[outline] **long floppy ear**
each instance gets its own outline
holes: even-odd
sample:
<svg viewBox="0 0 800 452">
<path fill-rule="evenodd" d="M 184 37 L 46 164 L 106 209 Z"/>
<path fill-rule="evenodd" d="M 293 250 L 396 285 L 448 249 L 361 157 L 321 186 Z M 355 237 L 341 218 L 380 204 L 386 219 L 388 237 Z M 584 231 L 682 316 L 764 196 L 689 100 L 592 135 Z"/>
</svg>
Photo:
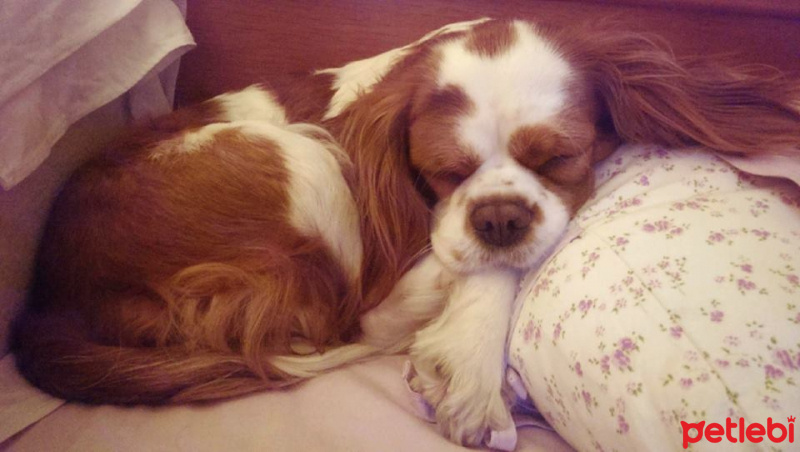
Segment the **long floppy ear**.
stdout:
<svg viewBox="0 0 800 452">
<path fill-rule="evenodd" d="M 416 188 L 412 169 L 409 162 L 408 139 L 409 115 L 413 95 L 421 81 L 406 60 L 392 71 L 368 93 L 363 93 L 341 114 L 338 134 L 342 146 L 352 157 L 356 175 L 355 193 L 361 217 L 364 246 L 364 287 L 372 289 L 373 293 L 364 293 L 367 307 L 380 301 L 428 244 L 430 212 L 423 197 Z"/>
<path fill-rule="evenodd" d="M 740 155 L 767 152 L 800 156 L 800 82 L 787 79 L 775 69 L 759 66 L 728 67 L 702 58 L 678 60 L 664 42 L 640 34 L 615 32 L 592 33 L 590 38 L 583 41 L 586 68 L 608 116 L 607 121 L 624 141 L 651 142 L 676 146 L 700 144 L 721 152 Z"/>
</svg>

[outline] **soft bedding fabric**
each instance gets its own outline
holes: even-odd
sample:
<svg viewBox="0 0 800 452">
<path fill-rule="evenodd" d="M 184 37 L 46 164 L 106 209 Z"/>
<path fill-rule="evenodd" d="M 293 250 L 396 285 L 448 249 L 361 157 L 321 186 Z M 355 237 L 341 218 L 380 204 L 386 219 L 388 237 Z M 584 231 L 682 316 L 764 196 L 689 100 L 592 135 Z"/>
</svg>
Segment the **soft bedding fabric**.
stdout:
<svg viewBox="0 0 800 452">
<path fill-rule="evenodd" d="M 346 367 L 288 390 L 268 392 L 208 406 L 183 406 L 160 408 L 87 407 L 68 403 L 33 426 L 7 444 L 10 451 L 171 451 L 268 451 L 371 452 L 380 451 L 403 452 L 454 452 L 471 450 L 452 444 L 439 434 L 434 427 L 416 416 L 400 374 L 405 357 L 388 357 L 365 363 Z M 554 432 L 532 428 L 519 430 L 518 452 L 571 450 Z"/>
<path fill-rule="evenodd" d="M 131 90 L 131 112 L 134 118 L 163 114 L 170 111 L 177 67 L 172 64 L 194 44 L 183 18 L 184 0 L 119 0 L 109 1 L 87 0 L 9 0 L 0 3 L 0 78 L 0 151 L 0 185 L 8 190 L 30 174 L 49 155 L 50 149 L 70 125 L 90 112 Z"/>
<path fill-rule="evenodd" d="M 725 424 L 727 417 L 766 424 L 768 417 L 787 426 L 787 416 L 797 416 L 800 401 L 800 189 L 787 181 L 743 174 L 711 154 L 700 150 L 681 152 L 642 146 L 622 149 L 598 167 L 598 192 L 578 215 L 569 241 L 541 268 L 527 276 L 520 294 L 522 305 L 510 338 L 510 364 L 519 371 L 535 403 L 558 432 L 578 450 L 681 450 L 683 445 L 680 421 Z M 704 440 L 692 446 L 695 451 L 720 446 L 725 450 L 769 449 L 773 442 L 733 444 L 723 437 L 723 444 L 712 444 Z"/>
</svg>

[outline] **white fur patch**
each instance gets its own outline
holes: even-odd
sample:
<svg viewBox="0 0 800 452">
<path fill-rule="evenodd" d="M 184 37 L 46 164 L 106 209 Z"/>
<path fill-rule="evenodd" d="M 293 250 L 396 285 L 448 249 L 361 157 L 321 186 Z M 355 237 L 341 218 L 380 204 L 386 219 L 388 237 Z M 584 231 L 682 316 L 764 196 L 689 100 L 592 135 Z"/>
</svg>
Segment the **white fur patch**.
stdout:
<svg viewBox="0 0 800 452">
<path fill-rule="evenodd" d="M 485 271 L 463 276 L 453 283 L 449 299 L 441 315 L 417 333 L 410 355 L 418 375 L 410 382 L 412 389 L 422 394 L 435 409 L 436 419 L 444 434 L 456 443 L 479 446 L 490 429 L 500 431 L 513 426 L 510 411 L 502 397 L 505 371 L 505 343 L 518 286 L 518 275 L 512 270 L 490 269 Z"/>
<path fill-rule="evenodd" d="M 151 152 L 148 158 L 157 159 L 172 153 L 193 153 L 203 148 L 205 144 L 209 143 L 218 132 L 234 128 L 231 123 L 242 121 L 262 121 L 277 124 L 287 124 L 284 109 L 277 101 L 272 93 L 258 86 L 254 85 L 239 91 L 227 93 L 214 97 L 208 101 L 219 105 L 222 110 L 221 116 L 217 119 L 218 123 L 209 124 L 194 130 L 186 132 L 174 138 L 162 141 Z"/>
<path fill-rule="evenodd" d="M 375 346 L 386 347 L 394 345 L 411 336 L 427 322 L 441 313 L 448 296 L 454 276 L 446 269 L 435 255 L 431 253 L 421 260 L 399 280 L 385 300 L 362 316 L 361 321 L 363 336 L 362 341 Z"/>
<path fill-rule="evenodd" d="M 187 132 L 170 139 L 159 142 L 157 146 L 151 150 L 148 158 L 152 160 L 157 160 L 169 154 L 190 154 L 202 150 L 205 146 L 211 142 L 216 134 L 222 131 L 234 128 L 230 123 L 214 123 L 202 127 L 198 129 Z"/>
<path fill-rule="evenodd" d="M 333 84 L 334 93 L 332 97 L 328 108 L 323 119 L 329 119 L 337 116 L 361 95 L 370 91 L 374 85 L 384 77 L 394 65 L 408 53 L 408 48 L 405 47 L 391 50 L 371 58 L 350 63 L 340 68 L 321 70 L 316 73 L 332 74 L 336 77 Z"/>
<path fill-rule="evenodd" d="M 476 20 L 450 24 L 427 34 L 414 43 L 388 51 L 371 58 L 355 61 L 339 68 L 324 69 L 316 72 L 318 74 L 331 74 L 335 76 L 333 86 L 334 92 L 324 119 L 329 119 L 337 116 L 361 95 L 370 92 L 372 87 L 386 75 L 396 63 L 409 54 L 414 47 L 436 36 L 446 33 L 467 30 L 477 24 L 490 20 L 484 18 Z"/>
<path fill-rule="evenodd" d="M 264 135 L 280 146 L 289 174 L 289 184 L 288 191 L 290 202 L 289 222 L 304 235 L 320 237 L 328 246 L 332 254 L 341 264 L 351 283 L 355 282 L 360 275 L 363 252 L 358 213 L 354 199 L 341 171 L 340 163 L 345 154 L 331 143 L 325 143 L 309 136 L 309 132 L 327 136 L 326 130 L 307 124 L 295 124 L 282 127 L 263 122 L 238 122 L 244 132 Z"/>
<path fill-rule="evenodd" d="M 251 86 L 239 91 L 227 93 L 215 97 L 209 102 L 216 102 L 222 107 L 223 111 L 220 121 L 226 121 L 230 122 L 252 120 L 273 122 L 279 124 L 287 124 L 285 110 L 280 104 L 272 93 L 256 85 Z"/>
</svg>

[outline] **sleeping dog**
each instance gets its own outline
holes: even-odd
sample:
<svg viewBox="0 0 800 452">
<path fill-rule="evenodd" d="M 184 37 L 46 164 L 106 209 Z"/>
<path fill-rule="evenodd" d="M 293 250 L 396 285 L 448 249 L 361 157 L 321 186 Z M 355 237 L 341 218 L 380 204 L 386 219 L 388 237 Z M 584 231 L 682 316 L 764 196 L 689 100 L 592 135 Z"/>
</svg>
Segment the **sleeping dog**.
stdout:
<svg viewBox="0 0 800 452">
<path fill-rule="evenodd" d="M 415 363 L 425 378 L 414 383 L 434 407 L 445 434 L 458 443 L 479 444 L 487 428 L 502 429 L 509 423 L 503 394 L 503 349 L 518 272 L 536 265 L 551 249 L 593 189 L 592 165 L 610 154 L 622 141 L 657 143 L 674 147 L 697 145 L 735 155 L 771 152 L 800 154 L 800 112 L 791 104 L 800 98 L 799 84 L 771 72 L 719 66 L 704 60 L 680 61 L 657 39 L 615 29 L 584 27 L 557 29 L 522 21 L 483 20 L 446 26 L 405 47 L 339 68 L 315 72 L 285 93 L 254 87 L 223 95 L 136 128 L 71 177 L 55 203 L 41 245 L 29 306 L 16 323 L 13 344 L 19 369 L 35 385 L 56 396 L 90 403 L 155 404 L 213 400 L 291 384 L 356 359 L 410 346 Z"/>
</svg>

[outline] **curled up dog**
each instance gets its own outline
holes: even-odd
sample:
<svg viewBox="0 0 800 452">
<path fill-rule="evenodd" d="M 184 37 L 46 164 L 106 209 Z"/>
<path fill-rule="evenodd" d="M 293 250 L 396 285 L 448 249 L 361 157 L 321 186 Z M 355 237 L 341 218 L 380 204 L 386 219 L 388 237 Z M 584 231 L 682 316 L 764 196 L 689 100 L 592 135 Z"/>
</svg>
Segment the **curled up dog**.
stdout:
<svg viewBox="0 0 800 452">
<path fill-rule="evenodd" d="M 739 156 L 768 152 L 800 158 L 800 84 L 768 70 L 719 66 L 706 60 L 678 60 L 659 40 L 619 30 L 586 27 L 558 29 L 522 21 L 484 20 L 447 26 L 406 47 L 336 69 L 318 71 L 284 93 L 254 87 L 227 94 L 138 127 L 72 176 L 56 201 L 41 244 L 29 306 L 16 322 L 13 344 L 19 369 L 33 384 L 58 397 L 91 403 L 152 404 L 210 401 L 288 385 L 360 358 L 410 348 L 419 371 L 428 377 L 418 388 L 432 404 L 444 432 L 457 443 L 479 444 L 487 428 L 503 429 L 509 420 L 502 393 L 504 341 L 519 271 L 537 265 L 550 251 L 593 189 L 592 165 L 608 156 L 622 142 L 657 143 L 673 147 L 701 145 L 714 151 Z"/>
</svg>

